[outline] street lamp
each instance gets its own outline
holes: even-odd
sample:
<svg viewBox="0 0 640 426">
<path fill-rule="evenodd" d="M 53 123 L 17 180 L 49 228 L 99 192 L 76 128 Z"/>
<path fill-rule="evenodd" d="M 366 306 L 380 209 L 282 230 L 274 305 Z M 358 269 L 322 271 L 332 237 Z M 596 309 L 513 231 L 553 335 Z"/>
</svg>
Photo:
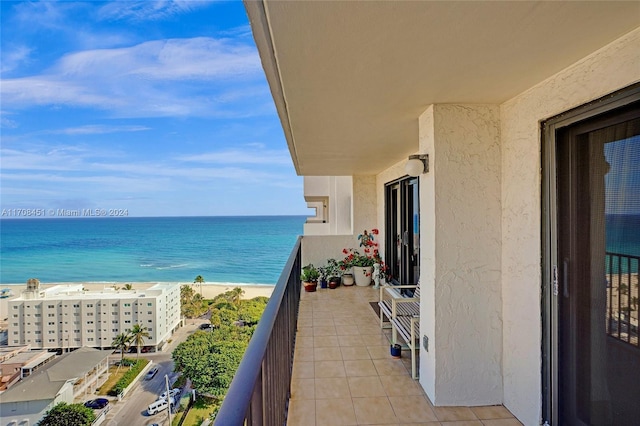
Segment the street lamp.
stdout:
<svg viewBox="0 0 640 426">
<path fill-rule="evenodd" d="M 170 392 L 168 376 L 169 375 L 165 374 L 166 392 L 168 404 L 168 425 L 171 426 L 171 408 L 172 410 L 171 403 L 172 397 Z"/>
</svg>

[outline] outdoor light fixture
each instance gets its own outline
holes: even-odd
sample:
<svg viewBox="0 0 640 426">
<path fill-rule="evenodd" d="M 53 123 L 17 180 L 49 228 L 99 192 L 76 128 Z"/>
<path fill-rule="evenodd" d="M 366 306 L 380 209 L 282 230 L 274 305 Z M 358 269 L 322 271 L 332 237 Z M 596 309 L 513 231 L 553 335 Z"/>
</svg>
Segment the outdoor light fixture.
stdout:
<svg viewBox="0 0 640 426">
<path fill-rule="evenodd" d="M 423 155 L 410 155 L 406 164 L 405 165 L 405 170 L 408 175 L 416 177 L 420 175 L 429 171 L 429 164 L 428 153 Z"/>
</svg>

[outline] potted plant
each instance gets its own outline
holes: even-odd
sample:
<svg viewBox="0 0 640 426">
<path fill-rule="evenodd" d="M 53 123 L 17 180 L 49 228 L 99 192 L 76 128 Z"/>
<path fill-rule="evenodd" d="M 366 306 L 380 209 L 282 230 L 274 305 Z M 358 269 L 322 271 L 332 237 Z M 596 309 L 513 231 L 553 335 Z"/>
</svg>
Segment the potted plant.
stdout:
<svg viewBox="0 0 640 426">
<path fill-rule="evenodd" d="M 320 276 L 318 269 L 312 264 L 308 264 L 302 268 L 301 279 L 305 288 L 305 291 L 310 292 L 315 292 L 317 287 L 317 282 Z"/>
<path fill-rule="evenodd" d="M 320 275 L 319 279 L 321 288 L 323 288 L 323 289 L 327 288 L 328 278 L 328 266 L 321 266 L 317 268 Z"/>
<path fill-rule="evenodd" d="M 341 279 L 340 277 L 341 273 L 340 272 L 340 268 L 337 260 L 332 258 L 327 260 L 326 272 L 327 274 L 328 285 L 330 289 L 336 289 L 340 284 Z"/>
<path fill-rule="evenodd" d="M 363 247 L 364 255 L 352 248 L 342 250 L 346 257 L 340 263 L 342 270 L 352 269 L 356 285 L 363 286 L 369 286 L 373 277 L 374 265 L 377 264 L 381 266 L 377 271 L 384 270 L 383 262 L 379 254 L 378 248 L 378 244 L 373 236 L 378 234 L 378 229 L 373 229 L 370 233 L 366 230 L 358 236 L 360 247 Z"/>
</svg>

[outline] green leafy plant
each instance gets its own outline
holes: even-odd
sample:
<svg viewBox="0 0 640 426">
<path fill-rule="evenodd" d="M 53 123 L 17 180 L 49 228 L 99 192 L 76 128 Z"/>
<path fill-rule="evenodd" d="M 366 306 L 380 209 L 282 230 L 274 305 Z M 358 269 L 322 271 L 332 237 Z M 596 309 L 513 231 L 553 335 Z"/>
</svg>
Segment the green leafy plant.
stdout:
<svg viewBox="0 0 640 426">
<path fill-rule="evenodd" d="M 374 237 L 379 234 L 378 229 L 373 229 L 370 231 L 364 230 L 362 234 L 358 235 L 359 246 L 361 247 L 364 253 L 362 254 L 358 251 L 352 248 L 347 248 L 343 249 L 344 258 L 336 263 L 343 274 L 353 267 L 370 267 L 377 263 L 380 265 L 379 273 L 379 277 L 384 278 L 387 268 L 379 253 L 378 244 Z"/>
<path fill-rule="evenodd" d="M 320 277 L 320 273 L 318 269 L 312 264 L 308 264 L 302 268 L 301 279 L 304 282 L 317 282 Z"/>
</svg>

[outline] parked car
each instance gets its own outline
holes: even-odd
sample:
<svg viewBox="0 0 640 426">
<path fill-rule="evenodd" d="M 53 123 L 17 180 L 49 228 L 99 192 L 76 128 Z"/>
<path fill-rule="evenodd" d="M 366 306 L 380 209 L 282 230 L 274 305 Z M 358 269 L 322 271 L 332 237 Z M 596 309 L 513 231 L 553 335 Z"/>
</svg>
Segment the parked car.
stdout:
<svg viewBox="0 0 640 426">
<path fill-rule="evenodd" d="M 93 409 L 101 409 L 105 407 L 109 404 L 109 400 L 105 398 L 99 398 L 91 400 L 85 402 L 83 406 Z"/>
<path fill-rule="evenodd" d="M 148 371 L 145 377 L 145 380 L 150 380 L 156 375 L 158 371 L 158 367 L 156 366 L 154 366 Z"/>
<path fill-rule="evenodd" d="M 174 398 L 181 393 L 182 390 L 179 388 L 174 388 L 169 391 L 169 394 L 171 398 Z M 158 399 L 159 400 L 166 399 L 167 395 L 167 392 L 163 392 Z"/>
<path fill-rule="evenodd" d="M 213 329 L 213 325 L 210 323 L 204 323 L 199 326 L 199 328 L 202 330 L 208 330 Z"/>
<path fill-rule="evenodd" d="M 175 402 L 173 398 L 170 398 L 168 402 L 166 399 L 164 399 L 158 400 L 152 403 L 148 406 L 147 411 L 148 415 L 153 415 L 168 408 L 170 402 L 171 406 L 173 406 Z"/>
</svg>

